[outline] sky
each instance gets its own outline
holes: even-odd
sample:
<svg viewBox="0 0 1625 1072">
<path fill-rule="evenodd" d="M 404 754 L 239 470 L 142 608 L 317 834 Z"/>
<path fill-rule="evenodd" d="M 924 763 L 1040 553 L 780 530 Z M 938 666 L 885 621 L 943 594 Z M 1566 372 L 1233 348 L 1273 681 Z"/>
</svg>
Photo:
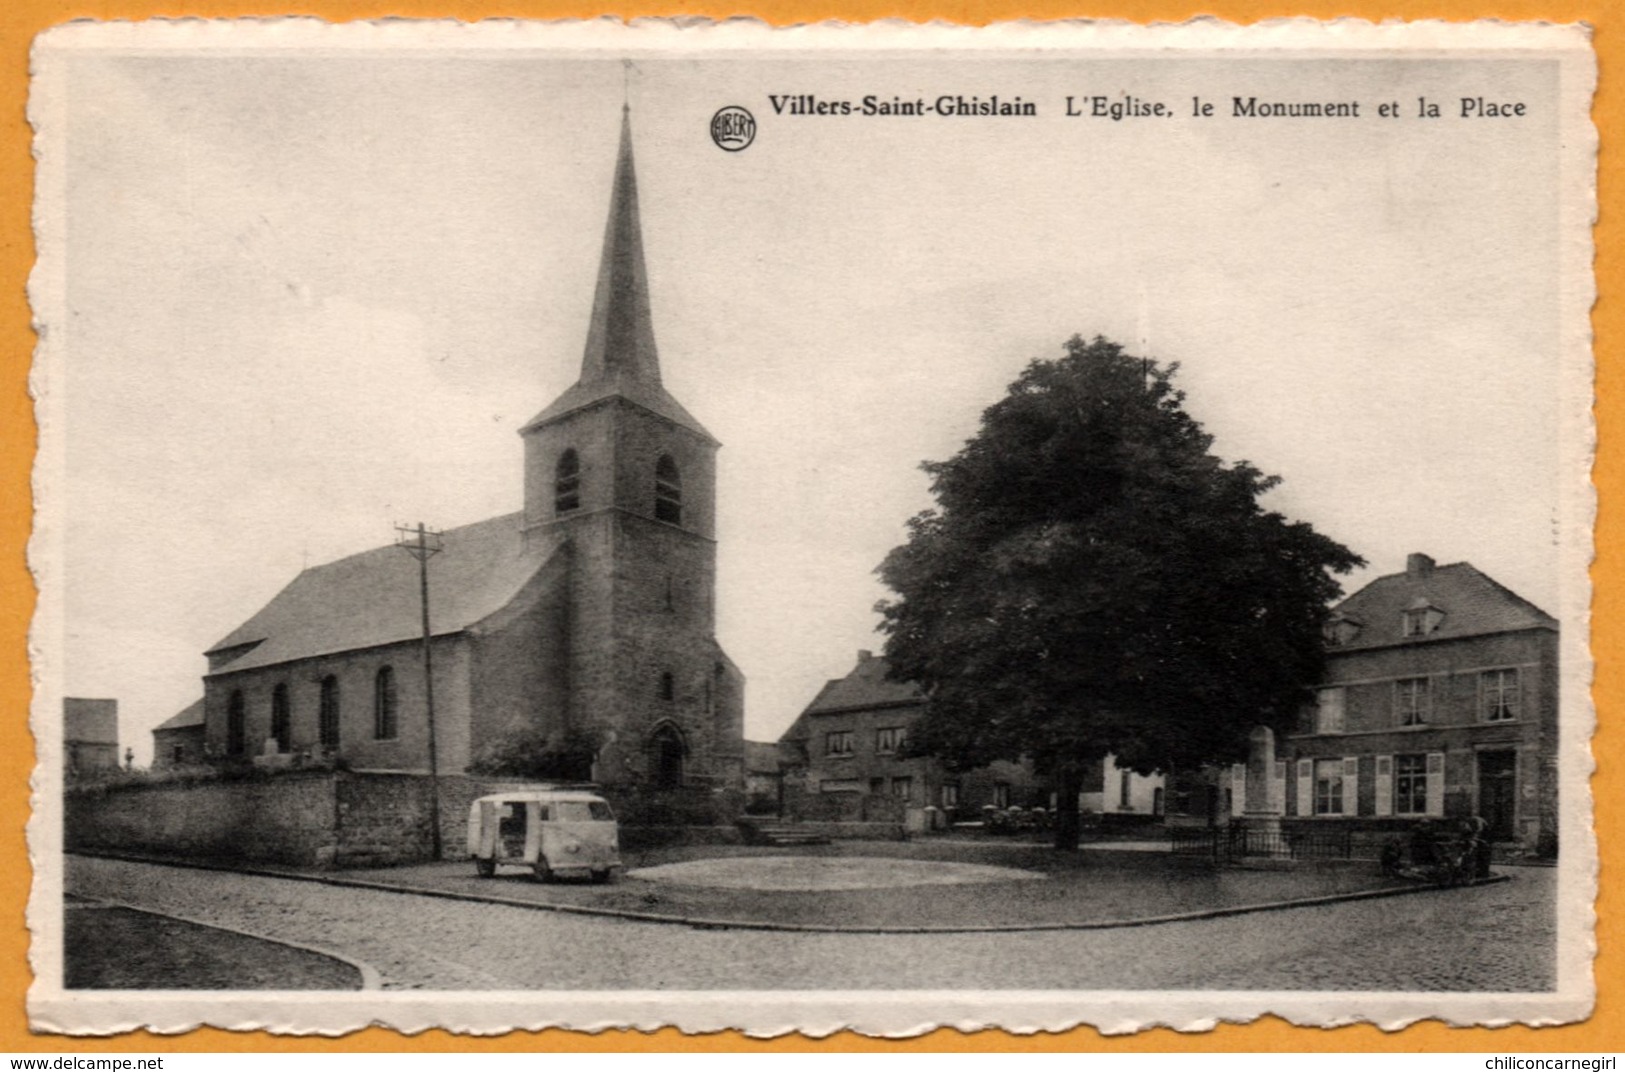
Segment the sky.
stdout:
<svg viewBox="0 0 1625 1072">
<path fill-rule="evenodd" d="M 85 50 L 63 55 L 60 98 L 42 121 L 46 182 L 60 195 L 60 300 L 41 305 L 51 343 L 35 375 L 44 432 L 34 559 L 62 612 L 34 641 L 65 695 L 118 698 L 122 740 L 147 762 L 151 728 L 201 695 L 202 654 L 307 566 L 393 541 L 396 522 L 449 528 L 520 508 L 522 425 L 576 379 L 585 337 L 624 97 L 630 103 L 655 327 L 666 387 L 720 440 L 718 638 L 747 677 L 746 736 L 771 741 L 860 648 L 879 649 L 876 566 L 931 497 L 919 462 L 951 456 L 1028 361 L 1058 356 L 1070 335 L 1103 335 L 1181 369 L 1178 380 L 1220 454 L 1285 478 L 1267 504 L 1345 543 L 1370 562 L 1345 588 L 1402 568 L 1408 551 L 1472 563 L 1547 610 L 1573 620 L 1584 608 L 1564 601 L 1556 548 L 1576 531 L 1569 497 L 1584 474 L 1559 463 L 1579 427 L 1565 420 L 1560 323 L 1556 70 L 1518 57 L 1424 62 L 1379 56 L 1277 57 L 1171 55 L 685 54 L 560 53 L 537 49 Z M 1040 108 L 1028 119 L 775 115 L 771 94 L 841 99 L 1019 96 Z M 1248 119 L 1228 114 L 1233 97 L 1398 103 L 1396 119 Z M 1116 120 L 1066 116 L 1065 101 L 1097 94 L 1167 102 L 1173 116 Z M 723 153 L 707 135 L 710 116 L 729 103 L 750 109 L 759 127 L 747 150 Z M 1530 105 L 1516 120 L 1459 119 L 1454 102 L 1484 93 Z M 1416 118 L 1418 97 L 1445 102 L 1440 120 Z M 1191 117 L 1193 96 L 1216 103 L 1217 118 Z"/>
</svg>

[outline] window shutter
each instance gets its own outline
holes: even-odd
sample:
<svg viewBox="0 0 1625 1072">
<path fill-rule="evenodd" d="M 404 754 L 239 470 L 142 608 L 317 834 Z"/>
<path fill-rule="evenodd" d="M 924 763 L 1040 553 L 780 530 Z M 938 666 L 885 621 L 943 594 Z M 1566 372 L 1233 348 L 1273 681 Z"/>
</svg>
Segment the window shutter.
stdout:
<svg viewBox="0 0 1625 1072">
<path fill-rule="evenodd" d="M 1285 761 L 1277 761 L 1273 764 L 1272 777 L 1270 787 L 1270 802 L 1272 811 L 1278 813 L 1284 813 L 1286 800 L 1286 781 L 1287 765 Z"/>
<path fill-rule="evenodd" d="M 1297 816 L 1306 817 L 1313 814 L 1313 768 L 1312 761 L 1308 759 L 1299 759 L 1297 765 L 1298 776 L 1297 795 Z"/>
<path fill-rule="evenodd" d="M 1427 812 L 1429 816 L 1438 817 L 1443 815 L 1444 781 L 1444 753 L 1428 753 L 1426 762 L 1427 780 L 1426 786 Z"/>
<path fill-rule="evenodd" d="M 1231 795 L 1231 817 L 1240 816 L 1245 812 L 1246 766 L 1241 764 L 1233 764 L 1230 769 Z"/>
<path fill-rule="evenodd" d="M 1342 815 L 1352 816 L 1358 815 L 1358 776 L 1359 762 L 1357 757 L 1343 757 L 1342 790 Z"/>
<path fill-rule="evenodd" d="M 1393 756 L 1382 755 L 1376 757 L 1375 776 L 1375 814 L 1380 817 L 1393 815 Z"/>
</svg>

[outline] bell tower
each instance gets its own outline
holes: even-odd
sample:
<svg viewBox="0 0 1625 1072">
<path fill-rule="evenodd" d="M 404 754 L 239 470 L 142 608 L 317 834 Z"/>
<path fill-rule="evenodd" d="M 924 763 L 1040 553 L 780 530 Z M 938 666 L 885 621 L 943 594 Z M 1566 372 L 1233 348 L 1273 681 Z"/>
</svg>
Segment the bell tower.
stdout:
<svg viewBox="0 0 1625 1072">
<path fill-rule="evenodd" d="M 632 783 L 671 787 L 710 781 L 721 757 L 741 749 L 742 705 L 738 676 L 715 643 L 715 439 L 662 387 L 642 241 L 629 112 L 625 106 L 597 282 L 578 381 L 520 430 L 525 446 L 524 540 L 561 543 L 570 554 L 569 725 L 590 738 L 598 753 L 593 778 L 608 785 Z"/>
</svg>

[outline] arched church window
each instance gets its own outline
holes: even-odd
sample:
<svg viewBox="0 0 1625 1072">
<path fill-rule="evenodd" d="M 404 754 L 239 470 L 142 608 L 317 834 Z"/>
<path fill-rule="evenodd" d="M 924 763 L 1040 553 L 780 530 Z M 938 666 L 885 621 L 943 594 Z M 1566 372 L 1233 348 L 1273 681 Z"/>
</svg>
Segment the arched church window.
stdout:
<svg viewBox="0 0 1625 1072">
<path fill-rule="evenodd" d="M 246 737 L 246 724 L 244 699 L 241 690 L 233 690 L 228 698 L 227 721 L 227 740 L 226 744 L 228 755 L 241 755 L 245 751 Z"/>
<path fill-rule="evenodd" d="M 669 671 L 665 671 L 660 675 L 658 697 L 664 701 L 673 701 L 675 696 L 674 675 Z"/>
<path fill-rule="evenodd" d="M 560 457 L 557 463 L 555 473 L 555 514 L 561 515 L 580 508 L 580 463 L 578 453 L 573 449 L 567 449 Z"/>
<path fill-rule="evenodd" d="M 682 504 L 682 490 L 680 473 L 677 465 L 670 455 L 662 454 L 658 460 L 655 475 L 655 517 L 659 520 L 673 524 L 681 524 Z"/>
<path fill-rule="evenodd" d="M 392 740 L 398 736 L 397 704 L 398 700 L 395 677 L 392 667 L 384 666 L 377 671 L 375 682 L 375 738 L 382 740 Z"/>
<path fill-rule="evenodd" d="M 276 740 L 278 753 L 285 753 L 291 751 L 291 718 L 288 689 L 286 683 L 279 683 L 273 688 L 271 700 L 271 725 L 270 736 Z"/>
<path fill-rule="evenodd" d="M 340 741 L 339 716 L 339 693 L 338 682 L 335 676 L 329 675 L 322 679 L 320 687 L 319 728 L 320 743 L 324 749 L 337 750 Z"/>
</svg>

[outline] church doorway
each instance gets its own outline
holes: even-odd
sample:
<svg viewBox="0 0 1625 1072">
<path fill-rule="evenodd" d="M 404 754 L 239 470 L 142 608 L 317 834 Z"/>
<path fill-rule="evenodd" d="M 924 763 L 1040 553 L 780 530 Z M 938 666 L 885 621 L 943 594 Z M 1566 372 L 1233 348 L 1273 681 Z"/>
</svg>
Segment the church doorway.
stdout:
<svg viewBox="0 0 1625 1072">
<path fill-rule="evenodd" d="M 671 789 L 681 787 L 684 781 L 684 765 L 686 750 L 681 734 L 677 727 L 668 722 L 660 725 L 651 736 L 649 744 L 651 766 L 655 787 L 663 789 Z"/>
</svg>

